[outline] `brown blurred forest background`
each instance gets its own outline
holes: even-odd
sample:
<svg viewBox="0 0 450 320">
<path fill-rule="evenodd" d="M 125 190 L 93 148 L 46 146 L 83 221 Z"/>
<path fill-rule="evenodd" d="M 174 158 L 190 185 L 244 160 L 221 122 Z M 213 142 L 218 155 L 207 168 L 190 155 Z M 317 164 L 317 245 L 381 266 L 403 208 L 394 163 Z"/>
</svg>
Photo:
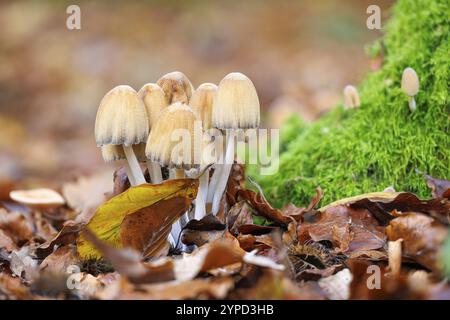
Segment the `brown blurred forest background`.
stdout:
<svg viewBox="0 0 450 320">
<path fill-rule="evenodd" d="M 218 83 L 226 73 L 240 71 L 246 74 L 254 81 L 261 99 L 265 127 L 279 127 L 283 118 L 291 112 L 297 112 L 307 121 L 311 121 L 340 101 L 342 89 L 348 83 L 357 84 L 370 69 L 370 59 L 364 54 L 364 46 L 381 36 L 381 32 L 366 29 L 366 10 L 369 3 L 381 6 L 384 24 L 389 15 L 389 8 L 393 1 L 357 0 L 274 1 L 264 0 L 234 1 L 2 1 L 0 3 L 0 184 L 17 183 L 37 186 L 45 179 L 47 187 L 60 181 L 102 170 L 106 167 L 95 144 L 93 133 L 95 116 L 99 102 L 107 91 L 118 84 L 129 84 L 137 90 L 146 82 L 155 82 L 162 74 L 175 70 L 183 71 L 196 86 L 204 82 Z M 67 30 L 66 25 L 66 7 L 75 3 L 81 7 L 81 30 Z"/>
</svg>

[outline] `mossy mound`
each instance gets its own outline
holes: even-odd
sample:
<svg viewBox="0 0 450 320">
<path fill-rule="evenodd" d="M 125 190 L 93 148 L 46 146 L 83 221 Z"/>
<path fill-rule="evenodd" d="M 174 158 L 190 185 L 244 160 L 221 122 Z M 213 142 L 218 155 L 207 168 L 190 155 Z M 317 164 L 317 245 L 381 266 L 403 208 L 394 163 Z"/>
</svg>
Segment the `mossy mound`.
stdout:
<svg viewBox="0 0 450 320">
<path fill-rule="evenodd" d="M 450 2 L 446 0 L 399 0 L 393 8 L 392 17 L 386 26 L 386 33 L 383 41 L 385 50 L 383 66 L 379 71 L 369 74 L 358 88 L 362 103 L 359 109 L 344 110 L 343 105 L 338 107 L 307 128 L 298 121 L 298 134 L 294 136 L 296 122 L 291 120 L 286 134 L 282 133 L 283 138 L 279 172 L 272 176 L 259 176 L 253 168 L 248 173 L 256 179 L 274 205 L 280 206 L 290 202 L 300 205 L 307 204 L 317 186 L 321 187 L 324 193 L 323 204 L 345 197 L 380 190 L 392 185 L 398 191 L 410 191 L 421 197 L 430 197 L 430 192 L 423 177 L 418 170 L 440 178 L 450 179 L 450 103 L 449 96 L 450 74 Z M 407 66 L 415 69 L 420 79 L 420 91 L 416 97 L 417 109 L 413 114 L 409 109 L 407 96 L 401 91 L 400 84 L 402 73 Z M 293 140 L 288 143 L 285 137 Z"/>
</svg>

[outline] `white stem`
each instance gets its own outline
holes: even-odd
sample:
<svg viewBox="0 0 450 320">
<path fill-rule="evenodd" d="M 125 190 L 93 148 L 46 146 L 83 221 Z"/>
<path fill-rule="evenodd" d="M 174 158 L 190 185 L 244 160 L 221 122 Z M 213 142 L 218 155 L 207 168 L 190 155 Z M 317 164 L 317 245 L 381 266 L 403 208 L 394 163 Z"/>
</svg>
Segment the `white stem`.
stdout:
<svg viewBox="0 0 450 320">
<path fill-rule="evenodd" d="M 209 184 L 209 187 L 206 199 L 206 203 L 212 203 L 214 195 L 214 191 L 216 190 L 217 184 L 220 178 L 222 169 L 223 169 L 223 164 L 215 164 L 214 167 L 214 171 Z"/>
<path fill-rule="evenodd" d="M 133 177 L 131 169 L 129 165 L 128 161 L 125 161 L 125 167 L 124 165 L 126 172 L 127 176 L 131 186 L 135 186 L 136 184 L 135 180 L 134 182 L 134 177 Z"/>
<path fill-rule="evenodd" d="M 195 211 L 194 218 L 198 220 L 202 219 L 206 214 L 206 203 L 205 199 L 208 192 L 209 170 L 208 168 L 202 175 L 199 180 L 199 189 L 197 197 L 195 201 Z"/>
<path fill-rule="evenodd" d="M 161 167 L 158 163 L 148 160 L 146 161 L 148 169 L 152 184 L 158 184 L 162 183 L 162 176 Z"/>
<path fill-rule="evenodd" d="M 234 160 L 235 153 L 234 150 L 234 133 L 230 130 L 228 133 L 226 153 L 225 156 L 225 163 L 221 171 L 221 175 L 217 185 L 216 191 L 215 189 L 214 194 L 212 206 L 212 212 L 215 216 L 219 209 L 222 196 L 226 188 L 227 183 L 228 179 Z"/>
<path fill-rule="evenodd" d="M 129 166 L 135 185 L 139 185 L 145 183 L 146 183 L 144 176 L 141 170 L 140 166 L 133 149 L 131 145 L 129 146 L 123 145 L 123 147 L 127 162 L 128 162 Z"/>
<path fill-rule="evenodd" d="M 177 241 L 181 233 L 183 225 L 182 224 L 182 219 L 185 217 L 183 216 L 175 222 L 173 223 L 171 233 L 172 237 Z M 183 169 L 179 169 L 173 168 L 174 169 L 170 169 L 170 175 L 171 175 L 170 179 L 181 179 L 185 178 L 185 173 Z M 181 247 L 184 251 L 186 245 L 182 244 L 181 243 Z"/>
<path fill-rule="evenodd" d="M 415 97 L 409 97 L 409 107 L 411 112 L 414 112 L 416 109 L 416 102 L 414 98 Z"/>
<path fill-rule="evenodd" d="M 221 162 L 223 155 L 223 145 L 221 145 L 219 149 L 220 150 L 216 150 L 217 153 L 216 158 L 217 163 L 214 166 L 214 172 L 212 176 L 209 184 L 208 193 L 206 199 L 206 203 L 212 203 L 214 195 L 214 191 L 216 190 L 217 184 L 220 179 L 222 169 L 225 161 Z"/>
</svg>

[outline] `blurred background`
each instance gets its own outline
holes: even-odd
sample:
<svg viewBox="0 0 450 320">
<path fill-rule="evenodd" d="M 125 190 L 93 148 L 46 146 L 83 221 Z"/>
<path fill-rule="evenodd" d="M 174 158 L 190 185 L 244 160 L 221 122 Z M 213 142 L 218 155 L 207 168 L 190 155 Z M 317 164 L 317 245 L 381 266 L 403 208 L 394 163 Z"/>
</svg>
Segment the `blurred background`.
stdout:
<svg viewBox="0 0 450 320">
<path fill-rule="evenodd" d="M 376 68 L 376 61 L 369 58 L 364 51 L 365 46 L 382 35 L 380 31 L 366 29 L 367 5 L 378 4 L 382 11 L 382 24 L 386 22 L 393 1 L 358 0 L 271 1 L 267 0 L 189 1 L 10 1 L 1 0 L 0 5 L 0 190 L 5 191 L 10 184 L 49 185 L 107 168 L 112 172 L 111 165 L 104 164 L 94 141 L 94 121 L 99 102 L 107 91 L 118 84 L 129 84 L 137 90 L 146 82 L 154 82 L 165 73 L 176 70 L 184 72 L 196 87 L 204 82 L 218 83 L 227 72 L 238 71 L 247 74 L 256 85 L 263 108 L 263 126 L 278 128 L 286 116 L 293 112 L 300 114 L 305 121 L 312 121 L 341 101 L 342 88 L 348 83 L 357 84 L 371 68 Z M 75 3 L 81 7 L 81 30 L 67 30 L 66 25 L 66 7 Z"/>
</svg>

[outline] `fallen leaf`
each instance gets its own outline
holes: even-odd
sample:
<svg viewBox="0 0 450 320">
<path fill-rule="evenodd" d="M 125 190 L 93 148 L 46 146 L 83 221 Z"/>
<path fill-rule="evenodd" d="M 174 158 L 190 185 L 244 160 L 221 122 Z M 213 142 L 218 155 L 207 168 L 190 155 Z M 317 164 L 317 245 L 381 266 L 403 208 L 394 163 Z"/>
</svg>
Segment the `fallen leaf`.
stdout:
<svg viewBox="0 0 450 320">
<path fill-rule="evenodd" d="M 281 211 L 270 206 L 270 205 L 261 193 L 257 193 L 251 190 L 248 189 L 244 190 L 239 190 L 238 195 L 243 199 L 249 202 L 250 205 L 256 210 L 258 214 L 271 221 L 281 226 L 285 227 L 292 221 L 290 217 L 284 215 Z"/>
<path fill-rule="evenodd" d="M 0 208 L 0 229 L 13 240 L 15 244 L 19 244 L 23 242 L 29 241 L 33 236 L 33 225 L 31 221 L 21 213 L 17 212 L 9 212 L 4 209 Z"/>
<path fill-rule="evenodd" d="M 403 239 L 402 248 L 402 252 L 404 257 L 412 259 L 430 270 L 438 272 L 442 271 L 442 267 L 439 260 L 440 249 L 448 233 L 448 228 L 440 223 L 435 221 L 432 217 L 423 214 L 411 212 L 407 212 L 391 221 L 388 227 L 386 227 L 386 233 L 390 241 L 394 241 L 399 239 Z"/>
<path fill-rule="evenodd" d="M 57 249 L 51 254 L 44 259 L 40 265 L 40 270 L 44 270 L 47 272 L 58 274 L 58 273 L 63 274 L 67 272 L 67 268 L 72 265 L 80 265 L 80 261 L 76 251 L 76 246 L 67 245 L 69 246 L 64 246 Z"/>
<path fill-rule="evenodd" d="M 431 188 L 433 198 L 445 198 L 450 199 L 450 182 L 449 180 L 439 179 L 434 178 L 428 175 L 425 175 L 427 181 L 427 185 Z"/>
<path fill-rule="evenodd" d="M 335 274 L 328 277 L 323 278 L 318 281 L 319 286 L 323 289 L 327 296 L 331 300 L 348 300 L 350 296 L 350 284 L 352 280 L 352 275 L 349 269 L 346 268 L 340 271 Z"/>
<path fill-rule="evenodd" d="M 322 212 L 319 212 L 303 223 L 299 225 L 298 229 L 299 239 L 304 240 L 310 238 L 316 242 L 326 240 L 331 241 L 338 252 L 347 252 L 364 251 L 376 249 L 383 247 L 385 243 L 386 237 L 384 233 L 384 228 L 379 226 L 377 221 L 373 218 L 369 211 L 364 209 L 353 209 L 343 205 L 331 207 Z"/>
<path fill-rule="evenodd" d="M 292 216 L 297 222 L 300 221 L 305 214 L 310 212 L 314 210 L 314 209 L 319 203 L 323 196 L 322 190 L 319 188 L 316 189 L 316 194 L 311 200 L 309 204 L 306 208 L 299 208 L 297 207 L 293 204 L 289 204 L 285 206 L 282 210 L 283 214 L 287 216 Z"/>
<path fill-rule="evenodd" d="M 197 299 L 225 299 L 229 291 L 233 289 L 234 285 L 234 280 L 230 277 L 215 277 L 217 278 L 197 279 L 181 282 L 176 282 L 160 284 L 142 285 L 136 290 L 132 287 L 123 287 L 119 290 L 120 294 L 114 298 L 121 300 L 174 300 Z"/>
<path fill-rule="evenodd" d="M 79 233 L 83 227 L 83 225 L 79 223 L 72 221 L 67 221 L 57 235 L 53 239 L 46 242 L 41 245 L 37 248 L 35 252 L 38 258 L 42 258 L 47 256 L 53 251 L 56 246 L 65 245 L 75 243 Z"/>
<path fill-rule="evenodd" d="M 86 226 L 96 237 L 105 242 L 119 248 L 126 245 L 148 252 L 152 245 L 162 245 L 158 242 L 169 231 L 172 224 L 187 208 L 196 195 L 198 186 L 198 180 L 192 179 L 177 179 L 154 185 L 146 184 L 130 188 L 123 193 L 112 198 L 98 208 L 89 222 Z M 82 259 L 99 259 L 102 255 L 81 235 L 77 241 L 77 249 Z M 158 211 L 151 208 L 156 203 Z M 146 243 L 147 239 L 153 243 Z M 123 223 L 125 228 L 121 229 Z"/>
</svg>

